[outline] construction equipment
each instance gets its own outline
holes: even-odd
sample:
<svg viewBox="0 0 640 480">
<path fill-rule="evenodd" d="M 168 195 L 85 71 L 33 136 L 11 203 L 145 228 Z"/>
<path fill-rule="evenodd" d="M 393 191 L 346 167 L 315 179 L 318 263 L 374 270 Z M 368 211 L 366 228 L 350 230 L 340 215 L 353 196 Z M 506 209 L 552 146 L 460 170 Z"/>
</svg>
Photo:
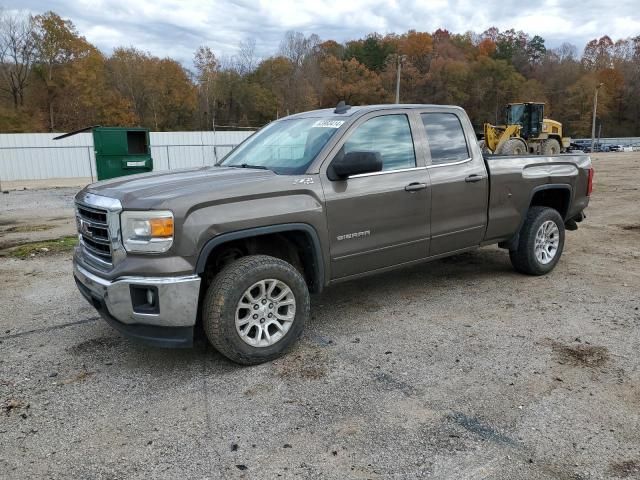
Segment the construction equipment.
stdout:
<svg viewBox="0 0 640 480">
<path fill-rule="evenodd" d="M 555 155 L 565 151 L 569 146 L 572 139 L 562 136 L 562 123 L 544 117 L 544 103 L 531 102 L 511 103 L 505 107 L 505 125 L 484 124 L 484 139 L 479 142 L 484 153 L 503 155 L 522 155 L 527 153 L 543 155 Z"/>
</svg>

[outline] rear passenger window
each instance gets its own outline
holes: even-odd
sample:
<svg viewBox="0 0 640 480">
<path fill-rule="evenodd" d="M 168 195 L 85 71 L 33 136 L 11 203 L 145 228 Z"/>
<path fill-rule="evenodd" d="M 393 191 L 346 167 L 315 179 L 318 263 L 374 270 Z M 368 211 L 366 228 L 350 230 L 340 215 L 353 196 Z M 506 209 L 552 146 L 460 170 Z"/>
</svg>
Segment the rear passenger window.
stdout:
<svg viewBox="0 0 640 480">
<path fill-rule="evenodd" d="M 470 157 L 464 133 L 459 119 L 455 114 L 449 113 L 425 113 L 421 115 L 426 131 L 427 138 L 431 154 L 432 164 L 436 164 L 449 163 L 466 160 Z"/>
<path fill-rule="evenodd" d="M 343 149 L 345 154 L 354 151 L 370 151 L 379 152 L 383 161 L 383 171 L 411 168 L 416 166 L 414 147 L 409 122 L 407 116 L 402 114 L 393 114 L 371 118 L 358 127 L 344 144 Z"/>
</svg>

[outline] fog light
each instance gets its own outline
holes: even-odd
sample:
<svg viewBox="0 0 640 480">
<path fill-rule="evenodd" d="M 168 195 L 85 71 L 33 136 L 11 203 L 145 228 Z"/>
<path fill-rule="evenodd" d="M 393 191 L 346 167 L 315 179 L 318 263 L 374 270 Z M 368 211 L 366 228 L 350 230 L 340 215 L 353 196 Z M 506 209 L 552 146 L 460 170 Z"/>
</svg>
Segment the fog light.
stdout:
<svg viewBox="0 0 640 480">
<path fill-rule="evenodd" d="M 145 314 L 159 314 L 159 299 L 157 287 L 153 286 L 135 285 L 130 285 L 130 291 L 133 311 L 136 313 Z"/>
</svg>

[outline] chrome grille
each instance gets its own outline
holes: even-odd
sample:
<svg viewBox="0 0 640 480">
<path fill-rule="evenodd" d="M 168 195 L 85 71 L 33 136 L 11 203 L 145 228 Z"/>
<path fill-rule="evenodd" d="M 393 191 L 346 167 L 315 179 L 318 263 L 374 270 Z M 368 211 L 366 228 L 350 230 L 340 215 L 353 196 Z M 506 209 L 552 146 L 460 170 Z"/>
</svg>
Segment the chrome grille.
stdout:
<svg viewBox="0 0 640 480">
<path fill-rule="evenodd" d="M 77 216 L 77 225 L 81 243 L 82 246 L 91 259 L 97 260 L 98 266 L 110 268 L 112 265 L 112 250 L 109 231 L 108 214 L 107 210 L 88 206 L 83 204 L 76 204 Z"/>
</svg>

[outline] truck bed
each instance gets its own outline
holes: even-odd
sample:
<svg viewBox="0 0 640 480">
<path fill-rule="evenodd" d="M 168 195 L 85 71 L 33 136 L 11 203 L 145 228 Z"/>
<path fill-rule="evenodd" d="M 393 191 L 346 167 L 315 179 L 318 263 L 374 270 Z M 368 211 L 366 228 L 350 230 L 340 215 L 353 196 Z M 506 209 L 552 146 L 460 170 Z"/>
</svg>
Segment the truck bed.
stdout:
<svg viewBox="0 0 640 480">
<path fill-rule="evenodd" d="M 493 243 L 510 239 L 518 230 L 535 195 L 543 195 L 542 191 L 558 187 L 566 197 L 564 212 L 560 206 L 565 221 L 582 212 L 589 202 L 586 193 L 589 169 L 592 162 L 587 154 L 564 154 L 555 156 L 528 155 L 524 156 L 507 156 L 485 155 L 484 159 L 489 176 L 489 190 L 487 228 L 484 243 Z"/>
</svg>

